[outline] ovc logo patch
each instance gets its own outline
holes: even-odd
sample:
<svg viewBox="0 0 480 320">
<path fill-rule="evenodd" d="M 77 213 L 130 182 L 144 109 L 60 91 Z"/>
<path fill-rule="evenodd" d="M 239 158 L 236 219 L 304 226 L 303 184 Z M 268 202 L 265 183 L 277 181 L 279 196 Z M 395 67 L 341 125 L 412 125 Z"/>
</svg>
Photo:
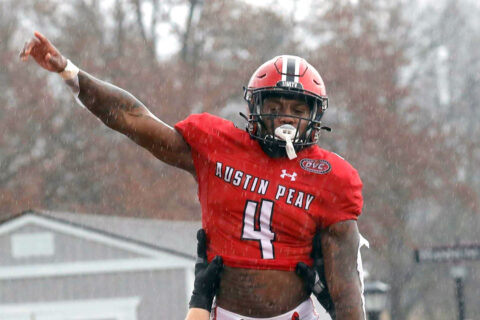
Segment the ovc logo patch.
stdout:
<svg viewBox="0 0 480 320">
<path fill-rule="evenodd" d="M 301 168 L 309 172 L 312 172 L 318 174 L 325 174 L 331 171 L 331 166 L 329 162 L 325 160 L 313 159 L 309 159 L 305 158 L 300 161 L 300 164 Z"/>
</svg>

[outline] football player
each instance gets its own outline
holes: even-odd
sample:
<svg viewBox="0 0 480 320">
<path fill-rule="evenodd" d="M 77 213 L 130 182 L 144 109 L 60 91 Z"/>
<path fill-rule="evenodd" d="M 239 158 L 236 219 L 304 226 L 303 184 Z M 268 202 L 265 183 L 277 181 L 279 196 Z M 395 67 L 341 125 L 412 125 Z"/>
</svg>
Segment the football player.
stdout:
<svg viewBox="0 0 480 320">
<path fill-rule="evenodd" d="M 134 96 L 118 87 L 100 80 L 80 69 L 67 59 L 40 33 L 36 32 L 33 38 L 26 42 L 20 54 L 22 61 L 32 56 L 37 63 L 46 70 L 59 73 L 68 85 L 79 102 L 109 127 L 127 136 L 162 161 L 191 173 L 198 182 L 198 195 L 202 210 L 202 225 L 206 233 L 208 262 L 221 255 L 224 264 L 220 283 L 216 295 L 216 306 L 212 313 L 216 319 L 291 319 L 294 314 L 305 320 L 318 319 L 302 279 L 294 272 L 299 261 L 312 266 L 312 241 L 317 231 L 321 232 L 321 244 L 327 285 L 334 304 L 337 319 L 364 319 L 363 279 L 359 251 L 361 241 L 356 222 L 362 208 L 362 183 L 356 170 L 340 156 L 319 147 L 317 143 L 321 126 L 321 119 L 328 106 L 325 86 L 317 70 L 303 59 L 295 56 L 278 56 L 266 62 L 254 72 L 244 93 L 248 106 L 248 126 L 246 130 L 235 127 L 231 122 L 209 114 L 193 114 L 172 127 L 158 119 Z"/>
</svg>

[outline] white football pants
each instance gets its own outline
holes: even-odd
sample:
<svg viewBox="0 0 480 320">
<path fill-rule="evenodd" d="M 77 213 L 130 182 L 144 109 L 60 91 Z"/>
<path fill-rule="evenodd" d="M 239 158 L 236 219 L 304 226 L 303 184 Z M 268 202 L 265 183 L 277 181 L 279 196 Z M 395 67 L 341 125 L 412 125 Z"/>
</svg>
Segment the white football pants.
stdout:
<svg viewBox="0 0 480 320">
<path fill-rule="evenodd" d="M 278 316 L 266 318 L 255 318 L 243 316 L 229 311 L 217 306 L 212 312 L 212 320 L 298 320 L 318 320 L 319 316 L 315 310 L 313 303 L 313 301 L 309 298 L 292 310 Z M 298 318 L 294 317 L 298 314 Z"/>
</svg>

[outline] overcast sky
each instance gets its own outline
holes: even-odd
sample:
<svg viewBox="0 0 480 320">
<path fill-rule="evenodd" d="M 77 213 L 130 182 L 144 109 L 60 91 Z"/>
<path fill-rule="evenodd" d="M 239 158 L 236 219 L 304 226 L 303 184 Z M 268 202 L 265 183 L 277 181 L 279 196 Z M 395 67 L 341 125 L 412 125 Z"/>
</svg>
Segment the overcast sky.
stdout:
<svg viewBox="0 0 480 320">
<path fill-rule="evenodd" d="M 312 0 L 264 0 L 260 1 L 256 0 L 242 0 L 245 2 L 253 6 L 277 8 L 281 10 L 290 16 L 295 8 L 295 20 L 299 21 L 303 19 L 307 16 Z M 158 54 L 162 57 L 166 57 L 180 50 L 180 44 L 172 31 L 172 26 L 168 23 L 164 23 L 159 25 L 157 32 L 162 41 L 159 41 Z M 186 21 L 188 12 L 188 5 L 178 6 L 173 9 L 171 13 L 172 20 L 176 22 L 179 25 L 184 25 Z M 150 9 L 148 2 L 143 9 L 145 10 L 146 16 L 149 16 Z M 147 24 L 149 21 L 145 21 Z"/>
</svg>

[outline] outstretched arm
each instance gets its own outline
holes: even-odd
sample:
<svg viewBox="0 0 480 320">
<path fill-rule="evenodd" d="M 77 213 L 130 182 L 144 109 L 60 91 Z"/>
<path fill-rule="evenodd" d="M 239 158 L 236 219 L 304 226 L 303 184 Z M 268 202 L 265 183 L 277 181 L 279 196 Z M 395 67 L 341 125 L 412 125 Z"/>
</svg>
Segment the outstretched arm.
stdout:
<svg viewBox="0 0 480 320">
<path fill-rule="evenodd" d="M 95 78 L 84 71 L 80 70 L 78 74 L 78 81 L 80 91 L 78 97 L 85 107 L 101 120 L 107 126 L 127 136 L 141 146 L 145 148 L 162 161 L 186 170 L 194 174 L 194 168 L 190 153 L 190 148 L 181 135 L 172 127 L 166 124 L 153 115 L 141 102 L 132 95 L 124 90 L 113 85 Z M 46 37 L 35 31 L 35 37 L 26 43 L 20 54 L 20 58 L 25 62 L 31 55 L 41 67 L 52 72 L 62 72 L 67 65 L 67 60 L 49 41 Z"/>
<path fill-rule="evenodd" d="M 335 306 L 336 320 L 341 320 L 345 319 L 354 320 L 361 320 L 365 319 L 363 307 L 361 282 L 357 264 L 359 251 L 360 238 L 356 221 L 350 220 L 333 224 L 321 232 L 321 237 L 322 249 L 324 260 L 325 272 L 328 288 Z"/>
<path fill-rule="evenodd" d="M 79 78 L 80 92 L 78 98 L 83 104 L 107 126 L 125 135 L 141 146 L 148 150 L 159 159 L 167 163 L 186 170 L 193 174 L 194 168 L 188 144 L 184 141 L 182 136 L 172 127 L 161 121 L 155 116 L 137 99 L 132 95 L 126 91 L 113 85 L 97 79 L 84 71 L 80 71 L 78 76 Z"/>
</svg>

